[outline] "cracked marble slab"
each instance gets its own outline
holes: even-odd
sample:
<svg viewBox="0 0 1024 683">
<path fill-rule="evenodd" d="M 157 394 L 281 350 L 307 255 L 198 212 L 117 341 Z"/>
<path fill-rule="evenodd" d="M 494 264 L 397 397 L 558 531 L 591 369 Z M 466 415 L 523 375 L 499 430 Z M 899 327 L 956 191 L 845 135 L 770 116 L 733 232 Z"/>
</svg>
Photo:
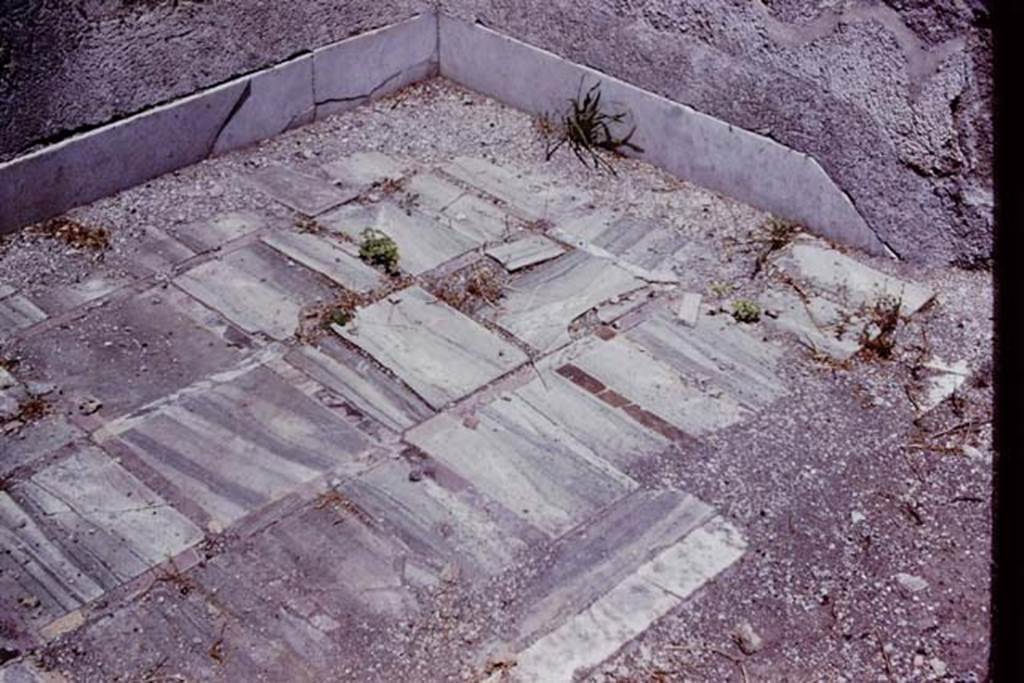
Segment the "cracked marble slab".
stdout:
<svg viewBox="0 0 1024 683">
<path fill-rule="evenodd" d="M 497 312 L 491 315 L 494 322 L 520 339 L 542 351 L 548 351 L 570 342 L 568 327 L 576 318 L 609 299 L 629 293 L 644 287 L 645 283 L 611 262 L 580 252 L 574 252 L 538 267 L 512 280 Z"/>
<path fill-rule="evenodd" d="M 286 258 L 268 246 L 256 244 L 199 265 L 175 278 L 174 284 L 250 333 L 262 333 L 279 340 L 291 338 L 298 328 L 300 311 L 304 305 L 333 299 L 333 291 L 311 271 L 289 265 Z"/>
<path fill-rule="evenodd" d="M 484 250 L 486 254 L 495 259 L 504 266 L 507 271 L 512 272 L 553 259 L 565 253 L 565 249 L 556 242 L 542 235 L 530 234 L 511 242 L 502 244 Z"/>
<path fill-rule="evenodd" d="M 332 326 L 335 332 L 368 353 L 403 380 L 432 407 L 439 408 L 464 396 L 529 360 L 522 351 L 418 287 L 413 287 L 401 291 L 357 312 L 354 320 L 344 327 Z"/>
<path fill-rule="evenodd" d="M 285 378 L 267 367 L 261 366 L 230 374 L 222 381 L 206 382 L 182 392 L 165 403 L 114 425 L 107 437 L 127 448 L 171 483 L 208 515 L 214 528 L 223 529 L 246 514 L 259 509 L 295 489 L 299 485 L 331 470 L 353 474 L 367 467 L 368 439 L 340 416 L 291 385 Z"/>
<path fill-rule="evenodd" d="M 55 617 L 76 608 L 188 548 L 203 538 L 202 531 L 159 496 L 96 448 L 86 448 L 47 467 L 13 488 L 10 495 L 0 492 L 0 532 L 6 552 L 0 566 L 11 563 L 0 575 L 28 591 Z M 2 595 L 14 595 L 20 593 L 11 586 Z"/>
</svg>

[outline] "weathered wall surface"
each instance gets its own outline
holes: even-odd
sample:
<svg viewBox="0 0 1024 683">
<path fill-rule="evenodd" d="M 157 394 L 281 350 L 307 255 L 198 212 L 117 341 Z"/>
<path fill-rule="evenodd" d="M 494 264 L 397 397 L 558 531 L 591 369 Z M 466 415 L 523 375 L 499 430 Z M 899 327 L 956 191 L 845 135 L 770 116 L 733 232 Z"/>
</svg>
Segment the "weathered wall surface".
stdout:
<svg viewBox="0 0 1024 683">
<path fill-rule="evenodd" d="M 433 7 L 432 0 L 61 0 L 0 0 L 0 162 L 40 144 L 56 141 L 77 130 L 88 129 L 287 59 L 301 52 L 410 17 Z"/>
<path fill-rule="evenodd" d="M 973 266 L 987 264 L 992 248 L 991 191 L 991 39 L 985 2 L 974 0 L 587 0 L 440 0 L 445 13 L 485 25 L 776 140 L 815 157 L 850 198 L 872 228 L 897 253 L 908 259 Z"/>
</svg>

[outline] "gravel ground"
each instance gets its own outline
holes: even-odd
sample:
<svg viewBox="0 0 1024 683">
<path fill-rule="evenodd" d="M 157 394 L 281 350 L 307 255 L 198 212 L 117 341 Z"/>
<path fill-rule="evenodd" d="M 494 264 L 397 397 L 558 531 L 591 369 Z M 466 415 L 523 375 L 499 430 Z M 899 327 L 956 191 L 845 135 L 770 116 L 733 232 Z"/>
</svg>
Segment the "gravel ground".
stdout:
<svg viewBox="0 0 1024 683">
<path fill-rule="evenodd" d="M 632 474 L 645 481 L 681 487 L 726 513 L 747 535 L 751 545 L 744 559 L 590 675 L 594 681 L 984 680 L 987 668 L 991 476 L 992 285 L 989 273 L 915 266 L 857 255 L 857 259 L 903 278 L 925 283 L 939 292 L 935 302 L 899 329 L 894 356 L 886 360 L 862 356 L 845 365 L 817 361 L 791 341 L 782 372 L 793 393 L 753 420 L 709 437 L 698 452 L 669 451 Z M 545 163 L 543 139 L 533 118 L 441 80 L 432 80 L 362 108 L 282 135 L 261 145 L 187 168 L 70 212 L 69 218 L 109 231 L 111 246 L 104 251 L 78 250 L 31 228 L 0 241 L 0 280 L 35 294 L 77 282 L 91 275 L 130 278 L 148 226 L 176 233 L 177 226 L 234 208 L 249 208 L 283 221 L 294 221 L 292 213 L 247 188 L 239 174 L 282 160 L 318 174 L 320 164 L 368 148 L 427 165 L 467 154 L 550 174 L 560 184 L 588 189 L 599 206 L 612 206 L 671 225 L 692 239 L 693 258 L 679 275 L 684 286 L 714 302 L 713 283 L 730 283 L 736 296 L 754 295 L 766 281 L 749 277 L 756 253 L 751 244 L 767 214 L 677 179 L 638 160 L 616 159 L 617 177 L 583 168 L 567 150 Z M 484 594 L 444 593 L 434 597 L 441 620 L 419 624 L 402 636 L 420 679 L 472 677 L 472 643 L 489 631 L 500 631 L 503 601 L 515 599 L 517 582 L 536 569 L 524 566 L 494 582 Z M 955 395 L 921 418 L 910 401 L 923 357 L 934 353 L 948 361 L 965 360 L 973 375 Z"/>
</svg>

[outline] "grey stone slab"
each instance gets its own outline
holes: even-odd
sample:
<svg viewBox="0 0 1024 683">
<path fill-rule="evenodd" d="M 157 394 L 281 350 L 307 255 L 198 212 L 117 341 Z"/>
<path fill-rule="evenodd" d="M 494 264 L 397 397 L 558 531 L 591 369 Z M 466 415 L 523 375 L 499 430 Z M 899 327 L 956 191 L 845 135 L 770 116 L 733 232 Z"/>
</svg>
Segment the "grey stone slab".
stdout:
<svg viewBox="0 0 1024 683">
<path fill-rule="evenodd" d="M 3 299 L 16 292 L 16 288 L 12 286 L 5 283 L 0 283 L 0 299 Z"/>
<path fill-rule="evenodd" d="M 480 158 L 463 156 L 455 159 L 442 169 L 446 174 L 501 200 L 508 211 L 527 221 L 549 220 L 556 223 L 565 216 L 589 203 L 593 198 L 584 191 L 569 187 L 563 188 L 549 178 L 536 174 L 501 166 Z"/>
<path fill-rule="evenodd" d="M 314 51 L 313 89 L 315 98 L 317 119 L 353 108 L 371 99 L 384 96 L 414 82 L 436 75 L 438 71 L 438 39 L 436 14 L 426 13 L 403 22 L 365 33 Z"/>
<path fill-rule="evenodd" d="M 554 421 L 520 398 L 512 396 L 487 405 L 477 413 L 479 424 L 473 429 L 449 414 L 441 414 L 408 432 L 406 439 L 452 470 L 509 511 L 551 537 L 558 537 L 637 487 L 635 481 L 612 466 L 575 437 L 566 426 Z"/>
<path fill-rule="evenodd" d="M 246 83 L 246 94 L 236 105 L 232 116 L 222 126 L 213 144 L 211 153 L 215 155 L 242 148 L 312 121 L 315 109 L 313 91 L 313 55 L 305 54 L 256 73 Z"/>
<path fill-rule="evenodd" d="M 621 260 L 644 269 L 657 271 L 669 267 L 684 243 L 684 237 L 671 228 L 659 222 L 630 215 L 618 215 L 602 209 L 594 212 L 575 215 L 560 223 L 559 228 L 581 242 L 604 250 Z"/>
<path fill-rule="evenodd" d="M 303 306 L 332 298 L 331 289 L 309 270 L 290 265 L 285 258 L 267 246 L 256 244 L 199 265 L 175 278 L 175 284 L 246 331 L 262 333 L 279 340 L 290 338 L 298 328 L 300 312 Z"/>
<path fill-rule="evenodd" d="M 32 299 L 51 316 L 68 311 L 101 298 L 133 282 L 131 277 L 114 274 L 97 274 L 79 282 L 33 292 Z"/>
<path fill-rule="evenodd" d="M 388 201 L 374 206 L 352 205 L 345 206 L 323 216 L 319 221 L 325 228 L 347 236 L 356 245 L 361 244 L 364 230 L 371 229 L 381 231 L 395 241 L 399 251 L 399 269 L 414 275 L 421 274 L 478 247 L 480 242 L 447 227 L 430 216 L 415 210 L 407 212 Z"/>
<path fill-rule="evenodd" d="M 592 669 L 617 651 L 739 559 L 746 550 L 746 542 L 735 528 L 717 516 L 660 553 L 584 609 L 516 655 L 516 680 L 529 681 L 574 680 L 574 675 Z"/>
<path fill-rule="evenodd" d="M 493 242 L 501 240 L 514 229 L 516 220 L 510 213 L 498 206 L 491 200 L 480 197 L 432 173 L 419 173 L 409 178 L 404 192 L 417 207 L 434 216 L 447 226 L 479 242 Z"/>
<path fill-rule="evenodd" d="M 657 555 L 683 538 L 714 515 L 712 507 L 683 492 L 674 490 L 644 491 L 634 493 L 616 502 L 592 521 L 566 536 L 554 551 L 554 559 L 550 566 L 529 588 L 522 612 L 516 619 L 519 643 L 524 644 L 552 630 L 593 603 Z"/>
<path fill-rule="evenodd" d="M 111 437 L 130 449 L 209 515 L 213 523 L 221 528 L 283 496 L 305 482 L 331 470 L 352 475 L 367 467 L 368 440 L 337 414 L 307 396 L 270 369 L 262 366 L 225 375 L 222 379 L 176 395 L 173 399 L 142 415 L 119 422 L 110 428 Z"/>
<path fill-rule="evenodd" d="M 360 193 L 353 189 L 341 189 L 327 180 L 281 166 L 271 166 L 253 174 L 250 179 L 255 186 L 274 199 L 292 209 L 309 216 L 316 216 L 355 198 Z"/>
<path fill-rule="evenodd" d="M 552 422 L 562 425 L 566 432 L 571 433 L 571 438 L 616 467 L 624 469 L 645 457 L 662 452 L 670 443 L 659 434 L 643 427 L 622 412 L 561 376 L 548 370 L 540 370 L 541 375 L 515 391 L 514 395 L 525 402 L 539 414 L 547 416 Z"/>
<path fill-rule="evenodd" d="M 493 321 L 520 339 L 543 351 L 551 350 L 569 341 L 568 326 L 574 319 L 607 300 L 637 290 L 646 284 L 609 261 L 580 252 L 575 252 L 538 267 L 512 281 L 498 311 L 494 315 Z"/>
<path fill-rule="evenodd" d="M 0 434 L 0 480 L 14 470 L 52 453 L 75 440 L 86 435 L 62 415 L 52 414 L 41 420 L 28 423 L 20 428 L 16 433 L 8 435 Z"/>
<path fill-rule="evenodd" d="M 844 310 L 835 303 L 818 296 L 809 297 L 806 301 L 794 292 L 774 290 L 768 290 L 757 299 L 763 309 L 771 313 L 762 317 L 762 322 L 768 327 L 792 335 L 803 345 L 815 352 L 823 353 L 840 361 L 847 360 L 861 349 L 861 335 L 867 321 L 856 315 Z"/>
<path fill-rule="evenodd" d="M 175 288 L 158 286 L 118 303 L 95 309 L 72 325 L 73 334 L 35 336 L 23 343 L 23 355 L 42 381 L 56 382 L 71 397 L 92 396 L 101 402 L 100 417 L 112 417 L 142 406 L 208 375 L 239 363 L 246 355 L 248 341 L 237 331 L 227 327 L 217 315 Z"/>
<path fill-rule="evenodd" d="M 440 15 L 441 75 L 515 107 L 536 114 L 563 110 L 567 97 L 577 92 L 583 76 L 588 84 L 601 81 L 603 99 L 620 103 L 630 111 L 637 127 L 634 141 L 646 151 L 640 157 L 678 176 L 802 224 L 824 236 L 876 254 L 886 254 L 884 246 L 847 197 L 813 158 L 788 148 L 764 136 L 747 131 L 558 56 L 483 27 Z"/>
<path fill-rule="evenodd" d="M 746 417 L 751 411 L 715 386 L 708 386 L 694 376 L 682 376 L 678 370 L 639 345 L 620 336 L 597 346 L 589 352 L 574 360 L 574 364 L 622 396 L 692 436 L 697 436 L 735 424 Z"/>
<path fill-rule="evenodd" d="M 507 270 L 511 272 L 556 258 L 566 252 L 563 247 L 549 238 L 536 234 L 530 234 L 512 242 L 498 245 L 485 250 L 485 253 L 500 262 Z"/>
<path fill-rule="evenodd" d="M 147 227 L 142 238 L 138 242 L 133 254 L 132 259 L 154 273 L 168 273 L 176 266 L 194 256 L 195 252 L 183 243 L 155 228 Z"/>
<path fill-rule="evenodd" d="M 319 342 L 318 348 L 303 346 L 288 353 L 285 360 L 342 397 L 355 408 L 396 432 L 401 432 L 433 415 L 434 411 L 410 389 L 376 367 L 372 362 L 349 349 L 338 340 L 328 337 Z"/>
<path fill-rule="evenodd" d="M 334 326 L 335 332 L 368 353 L 404 381 L 429 404 L 436 408 L 463 397 L 527 361 L 526 355 L 517 348 L 419 288 L 414 287 L 399 292 L 357 312 L 354 320 L 344 327 Z"/>
<path fill-rule="evenodd" d="M 361 476 L 343 483 L 340 488 L 347 498 L 374 517 L 378 525 L 424 556 L 438 558 L 445 563 L 459 566 L 461 576 L 476 580 L 499 573 L 513 565 L 514 560 L 528 549 L 529 542 L 543 539 L 543 535 L 537 533 L 510 514 L 502 515 L 486 496 L 470 487 L 448 485 L 439 477 L 424 477 L 418 481 L 411 481 L 409 475 L 413 465 L 400 461 L 388 461 Z"/>
<path fill-rule="evenodd" d="M 179 240 L 198 253 L 218 248 L 225 243 L 267 227 L 266 219 L 250 211 L 236 211 L 226 213 L 207 219 L 195 222 L 176 228 L 175 233 Z"/>
<path fill-rule="evenodd" d="M 624 296 L 616 297 L 597 307 L 597 317 L 602 323 L 609 324 L 615 321 L 638 308 L 648 301 L 652 292 L 648 290 Z"/>
<path fill-rule="evenodd" d="M 779 266 L 804 280 L 809 280 L 833 296 L 836 301 L 847 307 L 870 306 L 883 296 L 891 296 L 901 300 L 901 312 L 906 316 L 916 312 L 934 297 L 934 291 L 915 283 L 902 281 L 867 266 L 813 239 L 804 238 L 796 240 L 777 262 Z"/>
<path fill-rule="evenodd" d="M 219 131 L 245 96 L 247 79 L 239 79 L 149 110 L 82 134 L 0 165 L 0 205 L 6 208 L 0 215 L 0 234 L 58 215 L 75 206 L 87 203 L 179 168 L 196 163 L 209 155 Z"/>
<path fill-rule="evenodd" d="M 381 272 L 371 267 L 342 249 L 335 239 L 304 233 L 285 231 L 278 231 L 264 237 L 262 241 L 283 254 L 307 267 L 324 275 L 347 289 L 358 292 L 366 292 L 377 288 L 385 282 Z"/>
<path fill-rule="evenodd" d="M 42 470 L 14 487 L 10 497 L 0 492 L 0 535 L 5 537 L 4 544 L 20 567 L 13 579 L 17 585 L 56 613 L 69 611 L 176 555 L 200 540 L 204 536 L 198 528 L 130 474 L 97 449 L 87 448 Z"/>
<path fill-rule="evenodd" d="M 323 170 L 334 183 L 343 187 L 357 188 L 362 190 L 388 179 L 398 180 L 406 177 L 410 165 L 378 151 L 366 151 L 355 153 L 323 165 Z"/>
<path fill-rule="evenodd" d="M 0 338 L 10 335 L 18 330 L 44 320 L 47 318 L 47 314 L 30 300 L 21 294 L 14 294 L 0 300 Z"/>
<path fill-rule="evenodd" d="M 629 340 L 640 345 L 660 362 L 669 365 L 682 377 L 687 378 L 702 388 L 717 388 L 751 410 L 760 409 L 789 392 L 774 372 L 782 352 L 780 348 L 749 333 L 740 325 L 727 316 L 703 316 L 694 327 L 687 326 L 662 313 L 633 328 L 626 335 Z"/>
</svg>

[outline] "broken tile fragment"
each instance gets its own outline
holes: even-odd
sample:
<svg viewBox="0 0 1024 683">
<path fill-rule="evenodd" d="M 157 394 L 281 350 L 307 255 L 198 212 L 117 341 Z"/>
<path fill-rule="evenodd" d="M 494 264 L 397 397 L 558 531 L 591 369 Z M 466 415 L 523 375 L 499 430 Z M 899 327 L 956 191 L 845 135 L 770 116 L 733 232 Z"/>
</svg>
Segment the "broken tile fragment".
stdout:
<svg viewBox="0 0 1024 683">
<path fill-rule="evenodd" d="M 519 349 L 419 288 L 413 287 L 393 294 L 382 300 L 357 312 L 354 320 L 344 327 L 334 326 L 336 332 L 350 342 L 360 347 L 404 381 L 431 406 L 437 408 L 466 395 L 527 361 L 526 355 Z"/>
<path fill-rule="evenodd" d="M 678 320 L 689 327 L 696 327 L 700 315 L 701 309 L 702 297 L 699 293 L 687 292 L 683 292 L 674 304 L 673 310 Z"/>
<path fill-rule="evenodd" d="M 0 339 L 11 335 L 19 330 L 46 319 L 48 314 L 23 295 L 17 293 L 0 299 Z"/>
<path fill-rule="evenodd" d="M 564 250 L 559 244 L 545 236 L 532 233 L 512 242 L 502 244 L 486 249 L 485 253 L 503 265 L 508 271 L 512 272 L 550 260 L 564 254 Z"/>
</svg>

